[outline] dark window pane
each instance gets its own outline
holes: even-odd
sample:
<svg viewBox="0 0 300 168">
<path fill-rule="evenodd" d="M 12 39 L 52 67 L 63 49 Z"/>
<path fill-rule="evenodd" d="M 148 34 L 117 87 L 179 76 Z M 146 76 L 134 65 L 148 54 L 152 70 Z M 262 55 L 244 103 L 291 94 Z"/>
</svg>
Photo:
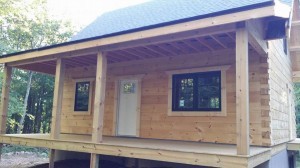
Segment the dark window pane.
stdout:
<svg viewBox="0 0 300 168">
<path fill-rule="evenodd" d="M 197 104 L 199 109 L 219 109 L 220 107 L 220 95 L 221 91 L 220 82 L 220 75 L 217 73 L 214 74 L 198 76 L 198 102 Z"/>
<path fill-rule="evenodd" d="M 193 79 L 190 79 L 186 78 L 188 79 L 183 79 L 179 80 L 178 95 L 178 101 L 177 103 L 179 108 L 186 109 L 194 108 L 193 107 L 193 92 L 194 94 L 193 87 Z"/>
<path fill-rule="evenodd" d="M 75 102 L 74 111 L 88 111 L 89 101 L 89 96 L 90 82 L 78 82 L 76 83 L 76 87 Z"/>
<path fill-rule="evenodd" d="M 205 72 L 197 73 L 183 74 L 173 75 L 172 104 L 172 110 L 175 111 L 221 111 L 221 71 L 217 71 L 213 72 Z"/>
</svg>

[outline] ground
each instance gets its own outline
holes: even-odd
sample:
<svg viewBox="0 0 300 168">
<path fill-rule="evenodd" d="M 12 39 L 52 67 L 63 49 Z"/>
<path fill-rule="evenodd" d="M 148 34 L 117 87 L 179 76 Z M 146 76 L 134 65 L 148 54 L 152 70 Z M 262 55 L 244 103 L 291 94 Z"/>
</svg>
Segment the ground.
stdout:
<svg viewBox="0 0 300 168">
<path fill-rule="evenodd" d="M 32 166 L 43 164 L 48 162 L 49 160 L 47 155 L 43 155 L 31 152 L 12 152 L 10 153 L 6 153 L 1 155 L 1 159 L 0 166 L 2 168 L 23 168 L 34 167 Z"/>
</svg>

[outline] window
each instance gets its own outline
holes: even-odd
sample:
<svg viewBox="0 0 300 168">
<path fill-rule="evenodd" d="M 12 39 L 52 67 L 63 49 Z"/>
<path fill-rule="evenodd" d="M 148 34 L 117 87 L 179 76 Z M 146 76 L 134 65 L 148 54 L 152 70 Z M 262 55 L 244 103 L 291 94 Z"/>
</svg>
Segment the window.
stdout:
<svg viewBox="0 0 300 168">
<path fill-rule="evenodd" d="M 226 116 L 226 109 L 227 111 L 226 102 L 226 70 L 230 68 L 229 64 L 224 66 L 210 67 L 197 68 L 180 70 L 166 71 L 169 76 L 168 93 L 168 115 L 171 116 Z"/>
<path fill-rule="evenodd" d="M 135 93 L 135 83 L 131 82 L 127 82 L 129 83 L 124 83 L 123 86 L 123 93 L 128 94 Z"/>
<path fill-rule="evenodd" d="M 221 71 L 216 71 L 212 72 L 205 72 L 195 73 L 183 74 L 173 75 L 172 100 L 172 110 L 175 111 L 221 111 Z"/>
<path fill-rule="evenodd" d="M 74 83 L 74 90 L 75 94 L 74 101 L 74 115 L 90 115 L 93 108 L 92 109 L 93 93 L 94 78 L 86 78 L 84 79 L 76 79 Z"/>
<path fill-rule="evenodd" d="M 75 100 L 74 111 L 88 111 L 89 107 L 89 103 L 90 83 L 89 81 L 85 82 L 78 82 L 76 83 L 76 87 Z"/>
</svg>

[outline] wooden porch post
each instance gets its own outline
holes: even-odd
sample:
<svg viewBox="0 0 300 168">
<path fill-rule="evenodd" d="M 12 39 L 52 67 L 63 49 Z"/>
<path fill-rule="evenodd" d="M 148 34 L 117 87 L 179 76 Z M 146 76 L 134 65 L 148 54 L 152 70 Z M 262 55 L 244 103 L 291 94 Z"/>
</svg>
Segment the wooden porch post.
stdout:
<svg viewBox="0 0 300 168">
<path fill-rule="evenodd" d="M 51 138 L 54 139 L 58 139 L 60 134 L 61 115 L 62 104 L 63 92 L 63 87 L 65 68 L 64 60 L 60 58 L 56 60 L 58 61 L 57 62 L 56 66 L 55 81 L 54 91 L 53 102 L 52 118 L 51 131 Z"/>
<path fill-rule="evenodd" d="M 103 138 L 102 137 L 103 123 L 104 111 L 105 91 L 106 82 L 107 64 L 107 59 L 105 53 L 104 53 L 100 51 L 97 55 L 97 66 L 96 70 L 95 91 L 94 107 L 93 120 L 92 141 L 94 143 L 98 143 L 102 142 Z M 90 165 L 91 168 L 98 168 L 99 159 L 99 155 L 95 154 L 91 154 L 91 158 Z"/>
<path fill-rule="evenodd" d="M 245 23 L 237 24 L 238 28 L 236 34 L 236 106 L 237 140 L 237 155 L 249 155 L 249 82 L 248 71 L 249 73 L 248 66 L 248 31 L 245 25 Z"/>
<path fill-rule="evenodd" d="M 60 134 L 61 116 L 62 105 L 63 93 L 63 86 L 65 71 L 65 64 L 63 59 L 59 58 L 57 60 L 56 66 L 55 81 L 54 92 L 53 101 L 52 120 L 51 127 L 51 131 L 50 135 L 51 139 L 59 139 Z M 55 149 L 51 149 L 51 153 L 49 159 L 49 168 L 54 168 Z"/>
<path fill-rule="evenodd" d="M 4 73 L 2 87 L 1 103 L 0 116 L 1 114 L 0 127 L 0 133 L 5 135 L 6 131 L 7 113 L 8 111 L 9 95 L 11 79 L 12 69 L 12 67 L 10 67 L 5 64 L 4 67 Z M 0 144 L 0 158 L 1 160 L 2 148 L 2 144 Z"/>
</svg>

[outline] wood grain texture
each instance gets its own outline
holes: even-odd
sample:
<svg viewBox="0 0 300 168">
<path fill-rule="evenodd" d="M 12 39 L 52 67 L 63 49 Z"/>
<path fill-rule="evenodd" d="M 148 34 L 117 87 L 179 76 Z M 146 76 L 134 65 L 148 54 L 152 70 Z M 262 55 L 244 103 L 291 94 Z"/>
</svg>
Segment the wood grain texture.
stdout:
<svg viewBox="0 0 300 168">
<path fill-rule="evenodd" d="M 60 140 L 49 139 L 49 135 L 41 134 L 37 135 L 33 134 L 21 134 L 17 135 L 0 135 L 0 139 L 5 143 L 29 146 L 43 147 L 61 150 L 74 151 L 106 155 L 153 160 L 178 163 L 214 167 L 228 167 L 233 168 L 254 167 L 270 159 L 271 153 L 271 148 L 255 147 L 250 147 L 250 155 L 246 156 L 236 155 L 236 147 L 232 145 L 205 143 L 163 140 L 143 139 L 131 138 L 109 137 L 104 136 L 103 143 L 91 143 L 91 136 L 77 135 L 62 135 Z"/>
<path fill-rule="evenodd" d="M 283 40 L 274 40 L 269 42 L 269 49 L 268 60 L 269 68 L 267 69 L 269 74 L 269 78 L 268 82 L 269 88 L 269 92 L 270 116 L 270 122 L 272 145 L 283 143 L 296 138 L 295 108 L 294 97 L 293 93 L 292 68 L 292 63 L 289 55 L 284 53 L 283 44 Z"/>
<path fill-rule="evenodd" d="M 92 137 L 92 141 L 96 143 L 101 142 L 102 140 L 104 115 L 105 95 L 106 87 L 107 65 L 107 59 L 105 53 L 101 52 L 99 52 L 97 58 L 96 76 L 95 85 L 95 90 L 94 105 L 93 122 Z M 99 159 L 94 159 L 95 162 Z"/>
<path fill-rule="evenodd" d="M 9 95 L 11 80 L 12 71 L 12 67 L 10 67 L 6 65 L 4 65 L 4 69 L 3 72 L 4 76 L 3 77 L 2 88 L 1 101 L 0 114 L 1 118 L 0 123 L 0 134 L 5 134 L 6 132 L 6 127 L 7 117 L 9 101 Z"/>
<path fill-rule="evenodd" d="M 248 155 L 249 153 L 249 97 L 249 73 L 248 50 L 248 32 L 247 27 L 242 27 L 237 30 L 236 35 L 236 117 L 237 139 L 237 154 L 244 155 Z"/>
<path fill-rule="evenodd" d="M 141 91 L 140 138 L 168 139 L 194 141 L 235 144 L 236 131 L 235 84 L 235 50 L 224 50 L 224 51 L 201 53 L 190 55 L 183 55 L 175 57 L 167 57 L 151 59 L 144 61 L 136 61 L 112 64 L 108 64 L 104 113 L 104 118 L 103 135 L 115 135 L 115 124 L 114 113 L 116 101 L 115 95 L 115 81 L 118 76 L 145 74 L 141 82 Z M 222 65 L 230 65 L 230 67 L 226 72 L 226 88 L 227 116 L 223 117 L 190 117 L 168 116 L 168 75 L 165 71 L 177 70 L 191 68 L 198 68 L 210 66 L 220 66 Z M 264 127 L 263 123 L 267 123 L 262 116 L 261 107 L 261 78 L 268 75 L 266 71 L 261 71 L 261 66 L 266 63 L 261 63 L 261 58 L 256 52 L 250 52 L 249 59 L 249 79 L 250 85 L 249 89 L 250 107 L 250 140 L 251 144 L 269 146 L 269 138 L 263 133 L 269 131 L 267 126 Z M 95 76 L 96 71 L 95 67 L 81 67 L 81 68 L 66 69 L 66 79 L 64 83 L 64 95 L 61 132 L 72 134 L 84 134 L 91 135 L 92 129 L 93 109 L 90 116 L 76 116 L 72 115 L 74 96 L 74 82 L 72 79 L 91 77 Z"/>
<path fill-rule="evenodd" d="M 54 139 L 58 139 L 60 134 L 61 120 L 62 111 L 63 99 L 63 92 L 65 71 L 65 67 L 64 60 L 59 58 L 57 61 L 55 77 L 55 82 L 53 99 L 53 103 L 51 129 L 51 138 Z"/>
</svg>

